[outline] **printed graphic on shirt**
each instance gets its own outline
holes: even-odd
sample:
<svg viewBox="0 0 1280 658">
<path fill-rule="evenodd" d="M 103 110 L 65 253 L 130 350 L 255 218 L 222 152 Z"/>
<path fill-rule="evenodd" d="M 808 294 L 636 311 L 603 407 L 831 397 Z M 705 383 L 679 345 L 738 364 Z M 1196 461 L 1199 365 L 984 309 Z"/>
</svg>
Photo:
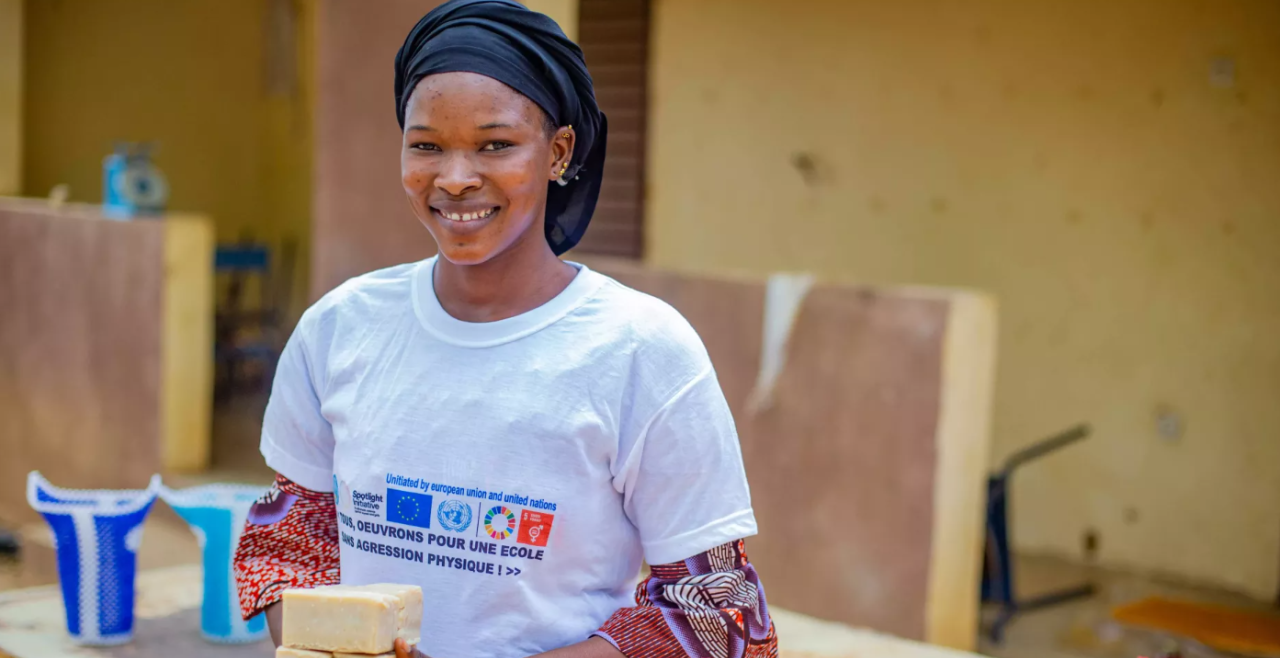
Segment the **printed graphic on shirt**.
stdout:
<svg viewBox="0 0 1280 658">
<path fill-rule="evenodd" d="M 551 531 L 555 515 L 527 510 L 521 512 L 520 527 L 517 542 L 534 546 L 545 547 Z"/>
<path fill-rule="evenodd" d="M 463 532 L 470 527 L 472 516 L 471 506 L 458 500 L 450 499 L 440 503 L 437 513 L 437 518 L 442 528 L 455 532 Z"/>
<path fill-rule="evenodd" d="M 516 527 L 515 514 L 505 507 L 500 505 L 489 509 L 484 518 L 484 530 L 495 540 L 504 540 L 512 534 Z"/>
<path fill-rule="evenodd" d="M 387 518 L 388 522 L 430 529 L 432 502 L 432 496 L 388 488 L 386 492 L 387 502 Z"/>
<path fill-rule="evenodd" d="M 354 490 L 335 478 L 335 497 L 350 501 L 347 506 L 339 506 L 340 539 L 345 546 L 365 553 L 485 576 L 519 577 L 526 568 L 544 561 L 554 522 L 556 503 L 513 492 L 481 490 L 387 473 L 385 490 L 378 492 Z M 348 506 L 353 514 L 379 517 L 383 522 L 353 518 L 344 512 Z M 433 514 L 438 532 L 431 532 Z"/>
<path fill-rule="evenodd" d="M 381 509 L 385 499 L 382 493 L 370 492 L 364 492 L 357 490 L 352 490 L 350 496 L 354 513 L 369 516 L 381 516 Z"/>
</svg>

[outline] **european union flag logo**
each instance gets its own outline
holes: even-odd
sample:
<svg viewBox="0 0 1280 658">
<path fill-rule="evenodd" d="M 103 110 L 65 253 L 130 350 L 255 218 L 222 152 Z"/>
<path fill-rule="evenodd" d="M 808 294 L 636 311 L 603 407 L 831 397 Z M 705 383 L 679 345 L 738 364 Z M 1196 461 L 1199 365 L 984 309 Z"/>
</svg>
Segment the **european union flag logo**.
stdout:
<svg viewBox="0 0 1280 658">
<path fill-rule="evenodd" d="M 430 525 L 432 505 L 432 496 L 395 489 L 388 488 L 386 517 L 388 522 L 428 529 Z"/>
</svg>

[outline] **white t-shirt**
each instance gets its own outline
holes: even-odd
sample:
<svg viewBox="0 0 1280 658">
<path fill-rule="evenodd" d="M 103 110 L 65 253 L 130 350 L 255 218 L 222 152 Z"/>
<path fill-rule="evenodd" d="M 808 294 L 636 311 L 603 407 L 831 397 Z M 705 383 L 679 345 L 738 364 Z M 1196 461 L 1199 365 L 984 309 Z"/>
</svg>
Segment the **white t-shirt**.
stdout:
<svg viewBox="0 0 1280 658">
<path fill-rule="evenodd" d="M 435 658 L 522 657 L 584 640 L 616 610 L 633 604 L 633 588 L 642 558 L 653 564 L 672 563 L 757 532 L 736 431 L 707 353 L 691 326 L 673 307 L 583 267 L 562 294 L 529 313 L 491 323 L 466 323 L 446 314 L 431 285 L 435 258 L 365 274 L 332 291 L 305 313 L 282 355 L 265 417 L 261 449 L 270 466 L 307 489 L 334 490 L 339 514 L 342 581 L 351 584 L 391 582 L 421 585 L 425 604 L 421 650 Z"/>
</svg>

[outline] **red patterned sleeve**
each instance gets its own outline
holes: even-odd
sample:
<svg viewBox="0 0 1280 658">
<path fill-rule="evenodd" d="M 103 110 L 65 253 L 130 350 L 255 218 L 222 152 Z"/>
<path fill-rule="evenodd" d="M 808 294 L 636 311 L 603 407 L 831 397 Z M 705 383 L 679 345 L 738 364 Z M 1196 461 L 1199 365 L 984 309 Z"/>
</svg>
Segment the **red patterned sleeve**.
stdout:
<svg viewBox="0 0 1280 658">
<path fill-rule="evenodd" d="M 339 583 L 339 544 L 336 510 L 332 495 L 306 489 L 278 474 L 275 484 L 251 509 L 234 558 L 234 571 L 242 617 L 247 620 L 279 601 L 284 590 L 292 588 L 308 588 Z"/>
<path fill-rule="evenodd" d="M 746 555 L 744 542 L 738 540 L 681 562 L 651 567 L 651 575 L 637 586 L 636 606 L 619 610 L 610 617 L 596 634 L 609 641 L 628 658 L 671 658 L 680 656 L 726 658 L 778 658 L 777 636 L 766 606 L 764 589 Z"/>
</svg>

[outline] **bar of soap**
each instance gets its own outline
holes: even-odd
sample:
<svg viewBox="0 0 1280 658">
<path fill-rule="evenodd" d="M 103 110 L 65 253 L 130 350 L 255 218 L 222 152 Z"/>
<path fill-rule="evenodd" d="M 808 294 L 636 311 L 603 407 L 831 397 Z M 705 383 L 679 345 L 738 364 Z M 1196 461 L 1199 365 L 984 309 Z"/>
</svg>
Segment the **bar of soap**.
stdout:
<svg viewBox="0 0 1280 658">
<path fill-rule="evenodd" d="M 387 653 L 374 656 L 369 656 L 366 654 L 356 654 L 340 652 L 332 654 L 333 658 L 395 658 L 394 652 Z M 323 654 L 327 657 L 330 654 Z"/>
<path fill-rule="evenodd" d="M 404 640 L 411 645 L 416 645 L 420 643 L 420 634 L 423 612 L 423 600 L 422 591 L 419 586 L 392 584 L 374 584 L 363 586 L 354 586 L 350 588 L 359 591 L 369 591 L 391 595 L 397 597 L 399 604 L 397 623 L 398 630 L 397 637 Z"/>
<path fill-rule="evenodd" d="M 401 604 L 398 598 L 389 594 L 338 586 L 286 590 L 283 595 L 283 644 L 288 647 L 335 652 L 335 651 L 376 655 L 392 651 L 397 634 Z"/>
<path fill-rule="evenodd" d="M 314 651 L 303 649 L 298 649 L 283 646 L 276 648 L 275 658 L 331 658 L 332 654 L 325 652 Z"/>
<path fill-rule="evenodd" d="M 423 609 L 422 592 L 419 586 L 392 584 L 374 584 L 361 586 L 336 585 L 306 590 L 287 590 L 284 594 L 283 643 L 290 647 L 364 655 L 394 654 L 393 643 L 397 636 L 413 646 L 419 643 Z"/>
</svg>

